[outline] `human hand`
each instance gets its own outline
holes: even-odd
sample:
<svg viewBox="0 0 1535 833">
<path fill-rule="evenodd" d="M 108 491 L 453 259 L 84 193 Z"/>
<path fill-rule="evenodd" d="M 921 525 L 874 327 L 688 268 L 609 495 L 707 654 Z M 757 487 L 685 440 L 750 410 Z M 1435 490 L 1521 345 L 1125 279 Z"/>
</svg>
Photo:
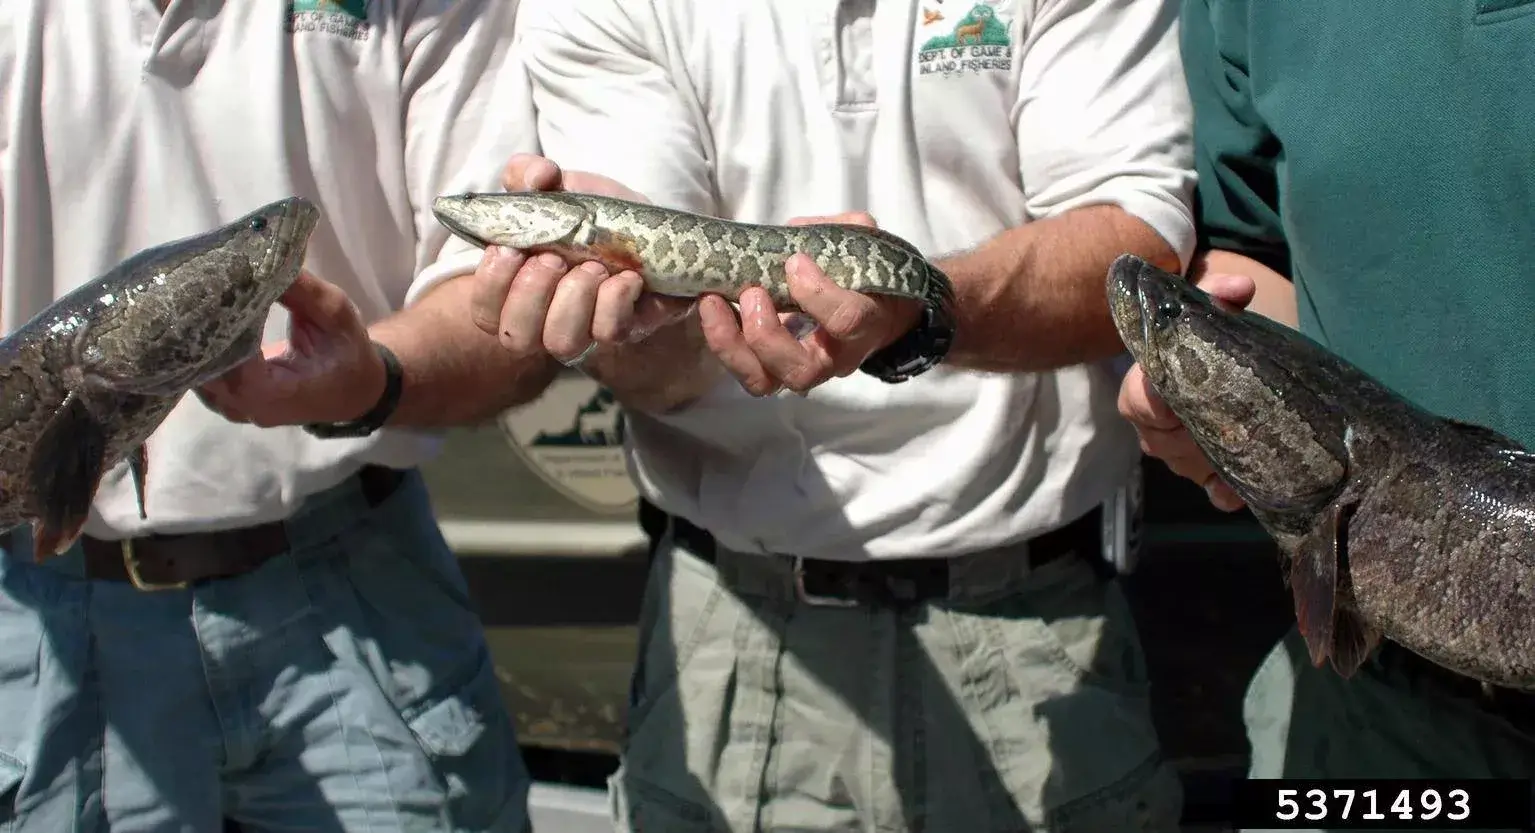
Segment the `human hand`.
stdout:
<svg viewBox="0 0 1535 833">
<path fill-rule="evenodd" d="M 642 276 L 630 269 L 614 272 L 595 259 L 571 265 L 554 253 L 536 254 L 493 246 L 487 248 L 475 275 L 471 303 L 471 318 L 482 331 L 496 335 L 508 350 L 524 353 L 541 349 L 567 365 L 575 365 L 599 344 L 617 345 L 641 340 L 658 329 L 686 317 L 693 310 L 694 299 L 678 299 L 647 293 Z M 503 171 L 502 184 L 509 191 L 570 191 L 615 197 L 638 202 L 649 202 L 642 195 L 605 176 L 583 172 L 564 172 L 550 159 L 530 154 L 514 154 Z"/>
<path fill-rule="evenodd" d="M 742 292 L 738 300 L 739 320 L 726 299 L 712 295 L 701 298 L 698 306 L 701 326 L 710 348 L 747 391 L 757 396 L 768 396 L 785 388 L 802 394 L 832 378 L 850 376 L 872 354 L 893 342 L 916 324 L 922 308 L 917 301 L 869 295 L 844 289 L 832 282 L 810 257 L 802 253 L 793 255 L 786 263 L 788 291 L 802 313 L 814 320 L 816 328 L 799 339 L 789 331 L 789 315 L 778 313 L 766 290 L 753 285 Z M 863 211 L 837 215 L 793 218 L 789 226 L 823 223 L 846 223 L 878 228 L 872 217 Z"/>
<path fill-rule="evenodd" d="M 233 422 L 253 424 L 260 427 L 346 421 L 359 418 L 375 406 L 385 389 L 385 367 L 371 340 L 360 312 L 340 287 L 303 272 L 278 301 L 290 312 L 289 339 L 264 346 L 260 353 L 198 389 L 197 394 L 208 407 Z"/>
<path fill-rule="evenodd" d="M 1208 459 L 1195 443 L 1186 428 L 1147 381 L 1140 364 L 1135 363 L 1123 380 L 1118 400 L 1119 413 L 1136 427 L 1143 452 L 1163 461 L 1174 473 L 1200 484 L 1215 507 L 1227 512 L 1241 509 L 1246 504 L 1227 483 L 1215 472 Z M 1251 302 L 1256 288 L 1254 282 L 1246 276 L 1227 274 L 1207 274 L 1196 283 L 1198 287 L 1233 308 L 1244 308 Z"/>
</svg>

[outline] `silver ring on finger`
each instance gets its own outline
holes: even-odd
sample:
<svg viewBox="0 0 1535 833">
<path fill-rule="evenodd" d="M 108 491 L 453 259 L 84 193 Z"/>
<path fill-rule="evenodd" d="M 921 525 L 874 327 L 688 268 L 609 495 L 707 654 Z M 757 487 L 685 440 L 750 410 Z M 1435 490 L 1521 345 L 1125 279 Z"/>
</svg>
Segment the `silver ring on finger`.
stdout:
<svg viewBox="0 0 1535 833">
<path fill-rule="evenodd" d="M 558 361 L 567 368 L 578 368 L 596 350 L 598 345 L 596 341 L 591 341 L 583 351 L 574 357 L 569 359 L 557 358 Z"/>
</svg>

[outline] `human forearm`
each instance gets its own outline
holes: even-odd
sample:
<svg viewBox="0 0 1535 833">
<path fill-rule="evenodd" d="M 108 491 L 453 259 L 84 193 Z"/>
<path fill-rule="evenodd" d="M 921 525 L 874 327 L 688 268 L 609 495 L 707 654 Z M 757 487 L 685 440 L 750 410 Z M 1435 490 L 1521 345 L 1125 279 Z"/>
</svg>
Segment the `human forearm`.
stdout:
<svg viewBox="0 0 1535 833">
<path fill-rule="evenodd" d="M 1207 274 L 1235 274 L 1247 276 L 1255 283 L 1254 299 L 1245 308 L 1292 327 L 1298 326 L 1297 307 L 1293 284 L 1290 279 L 1247 256 L 1224 250 L 1206 250 L 1197 254 L 1190 268 L 1188 280 L 1196 282 Z"/>
<path fill-rule="evenodd" d="M 941 260 L 937 265 L 952 278 L 956 294 L 957 334 L 946 364 L 966 369 L 999 372 L 1035 372 L 1106 358 L 1124 350 L 1109 315 L 1104 292 L 1109 265 L 1121 254 L 1133 253 L 1166 270 L 1177 271 L 1181 265 L 1174 249 L 1148 225 L 1116 206 L 1101 205 L 1081 208 L 1005 231 L 973 250 Z"/>
<path fill-rule="evenodd" d="M 451 279 L 403 310 L 370 326 L 369 336 L 395 353 L 403 369 L 404 382 L 400 402 L 388 424 L 408 428 L 435 428 L 484 422 L 506 409 L 532 400 L 544 391 L 559 371 L 559 365 L 543 351 L 508 352 L 495 336 L 478 329 L 462 311 L 469 306 L 470 280 Z"/>
</svg>

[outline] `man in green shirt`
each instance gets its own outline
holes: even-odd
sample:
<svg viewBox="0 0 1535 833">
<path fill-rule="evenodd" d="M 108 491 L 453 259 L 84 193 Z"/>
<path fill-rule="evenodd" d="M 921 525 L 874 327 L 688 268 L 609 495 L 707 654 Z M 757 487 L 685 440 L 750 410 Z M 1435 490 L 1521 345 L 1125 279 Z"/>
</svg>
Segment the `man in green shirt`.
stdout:
<svg viewBox="0 0 1535 833">
<path fill-rule="evenodd" d="M 1194 108 L 1202 254 L 1189 273 L 1208 291 L 1293 325 L 1426 408 L 1445 416 L 1487 425 L 1535 448 L 1535 290 L 1535 103 L 1523 84 L 1535 68 L 1535 0 L 1407 0 L 1393 4 L 1320 0 L 1183 0 L 1182 51 Z M 1492 690 L 1431 665 L 1388 641 L 1352 680 L 1312 666 L 1293 628 L 1252 680 L 1245 706 L 1254 777 L 1527 777 L 1535 773 L 1535 699 L 1512 691 Z M 1134 367 L 1121 390 L 1120 409 L 1140 429 L 1144 447 L 1178 473 L 1204 485 L 1216 505 L 1232 511 L 1242 503 L 1220 479 Z"/>
</svg>

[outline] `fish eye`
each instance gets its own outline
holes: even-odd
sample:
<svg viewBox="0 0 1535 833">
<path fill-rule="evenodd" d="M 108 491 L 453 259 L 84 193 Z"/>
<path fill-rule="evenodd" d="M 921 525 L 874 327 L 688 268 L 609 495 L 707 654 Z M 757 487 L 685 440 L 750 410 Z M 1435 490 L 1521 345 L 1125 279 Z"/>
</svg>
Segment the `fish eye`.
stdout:
<svg viewBox="0 0 1535 833">
<path fill-rule="evenodd" d="M 268 227 L 268 222 L 266 218 L 262 216 L 257 216 L 250 221 L 249 226 L 252 231 L 259 232 L 263 231 Z"/>
</svg>

